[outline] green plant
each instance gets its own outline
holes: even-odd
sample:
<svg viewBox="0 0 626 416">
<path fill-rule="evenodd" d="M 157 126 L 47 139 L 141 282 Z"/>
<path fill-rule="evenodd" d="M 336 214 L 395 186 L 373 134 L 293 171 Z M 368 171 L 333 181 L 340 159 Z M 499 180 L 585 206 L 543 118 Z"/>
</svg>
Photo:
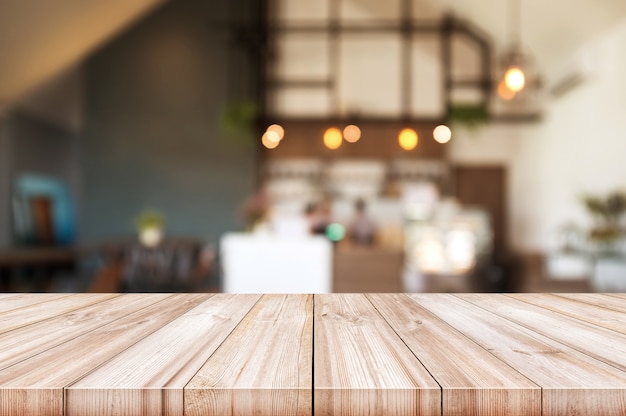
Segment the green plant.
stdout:
<svg viewBox="0 0 626 416">
<path fill-rule="evenodd" d="M 257 119 L 259 111 L 257 103 L 252 100 L 241 100 L 226 104 L 222 109 L 220 116 L 220 125 L 223 133 L 227 136 L 233 139 L 243 141 L 251 141 L 254 134 L 254 125 Z"/>
<path fill-rule="evenodd" d="M 592 240 L 608 242 L 614 241 L 622 235 L 621 219 L 626 212 L 626 194 L 619 192 L 614 192 L 604 197 L 587 195 L 583 197 L 583 203 L 588 212 L 594 217 L 596 223 L 590 231 L 589 236 Z"/>
<path fill-rule="evenodd" d="M 486 123 L 489 118 L 486 105 L 482 104 L 450 104 L 447 110 L 446 120 L 450 124 L 462 124 L 472 128 L 474 128 Z"/>
<path fill-rule="evenodd" d="M 159 212 L 154 210 L 144 210 L 135 218 L 134 223 L 138 230 L 141 231 L 150 228 L 163 228 L 165 221 L 165 216 Z"/>
</svg>

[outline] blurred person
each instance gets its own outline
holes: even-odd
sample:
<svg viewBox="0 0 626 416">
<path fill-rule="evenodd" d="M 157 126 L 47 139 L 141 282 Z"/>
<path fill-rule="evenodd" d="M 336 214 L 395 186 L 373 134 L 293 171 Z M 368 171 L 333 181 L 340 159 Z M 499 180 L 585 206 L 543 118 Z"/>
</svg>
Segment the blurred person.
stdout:
<svg viewBox="0 0 626 416">
<path fill-rule="evenodd" d="M 348 228 L 348 236 L 353 245 L 373 245 L 375 241 L 376 226 L 366 212 L 366 204 L 364 200 L 359 198 L 355 203 L 355 216 Z"/>
<path fill-rule="evenodd" d="M 323 200 L 319 203 L 309 203 L 305 209 L 305 214 L 307 219 L 309 223 L 309 229 L 312 234 L 321 234 L 325 235 L 326 229 L 331 222 L 330 219 L 330 208 L 328 202 L 325 200 Z"/>
</svg>

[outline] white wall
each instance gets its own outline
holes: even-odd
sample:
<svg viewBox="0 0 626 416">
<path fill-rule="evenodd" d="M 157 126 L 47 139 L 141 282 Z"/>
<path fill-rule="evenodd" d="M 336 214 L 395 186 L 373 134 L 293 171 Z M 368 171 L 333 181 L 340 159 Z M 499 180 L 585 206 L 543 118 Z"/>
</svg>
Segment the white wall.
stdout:
<svg viewBox="0 0 626 416">
<path fill-rule="evenodd" d="M 510 236 L 512 247 L 522 251 L 541 251 L 555 248 L 557 228 L 570 220 L 584 226 L 589 224 L 590 219 L 580 203 L 580 196 L 586 193 L 604 194 L 617 189 L 626 189 L 626 67 L 626 19 L 622 22 L 581 47 L 577 55 L 594 56 L 593 70 L 581 85 L 559 98 L 548 101 L 543 122 L 530 125 L 492 125 L 476 131 L 457 130 L 450 149 L 451 160 L 461 163 L 493 163 L 506 165 L 509 170 L 509 202 Z"/>
</svg>

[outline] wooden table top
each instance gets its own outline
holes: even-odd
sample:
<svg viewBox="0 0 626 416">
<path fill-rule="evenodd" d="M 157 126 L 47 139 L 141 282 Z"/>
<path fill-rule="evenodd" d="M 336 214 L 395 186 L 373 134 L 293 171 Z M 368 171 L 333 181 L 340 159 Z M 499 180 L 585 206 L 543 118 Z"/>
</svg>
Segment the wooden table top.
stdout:
<svg viewBox="0 0 626 416">
<path fill-rule="evenodd" d="M 349 294 L 292 295 L 171 294 L 0 294 L 0 415 L 247 415 L 626 415 L 626 294 Z"/>
</svg>

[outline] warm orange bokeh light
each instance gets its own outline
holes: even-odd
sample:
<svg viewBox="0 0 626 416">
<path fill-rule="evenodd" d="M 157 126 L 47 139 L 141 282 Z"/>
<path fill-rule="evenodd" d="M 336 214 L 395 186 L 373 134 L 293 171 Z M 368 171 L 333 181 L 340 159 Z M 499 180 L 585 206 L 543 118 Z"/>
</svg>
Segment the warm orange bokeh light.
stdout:
<svg viewBox="0 0 626 416">
<path fill-rule="evenodd" d="M 516 93 L 508 88 L 503 79 L 498 85 L 497 91 L 500 98 L 506 101 L 512 100 L 515 97 Z"/>
<path fill-rule="evenodd" d="M 343 131 L 343 135 L 344 139 L 350 143 L 354 143 L 358 141 L 360 139 L 361 135 L 361 131 L 359 127 L 355 125 L 349 125 L 345 127 Z"/>
<path fill-rule="evenodd" d="M 267 131 L 263 134 L 262 139 L 262 143 L 266 148 L 271 149 L 276 148 L 279 144 L 280 140 L 274 140 L 279 136 L 274 132 L 267 132 Z"/>
<path fill-rule="evenodd" d="M 339 148 L 341 146 L 343 139 L 341 131 L 337 128 L 331 127 L 326 130 L 324 134 L 323 139 L 324 145 L 328 148 L 332 150 Z"/>
<path fill-rule="evenodd" d="M 278 137 L 278 141 L 282 140 L 284 136 L 284 129 L 281 125 L 277 124 L 273 124 L 268 127 L 266 131 L 275 133 Z"/>
<path fill-rule="evenodd" d="M 414 129 L 406 128 L 399 133 L 398 137 L 398 141 L 401 148 L 408 151 L 413 149 L 417 146 L 418 140 L 418 136 Z"/>
</svg>

